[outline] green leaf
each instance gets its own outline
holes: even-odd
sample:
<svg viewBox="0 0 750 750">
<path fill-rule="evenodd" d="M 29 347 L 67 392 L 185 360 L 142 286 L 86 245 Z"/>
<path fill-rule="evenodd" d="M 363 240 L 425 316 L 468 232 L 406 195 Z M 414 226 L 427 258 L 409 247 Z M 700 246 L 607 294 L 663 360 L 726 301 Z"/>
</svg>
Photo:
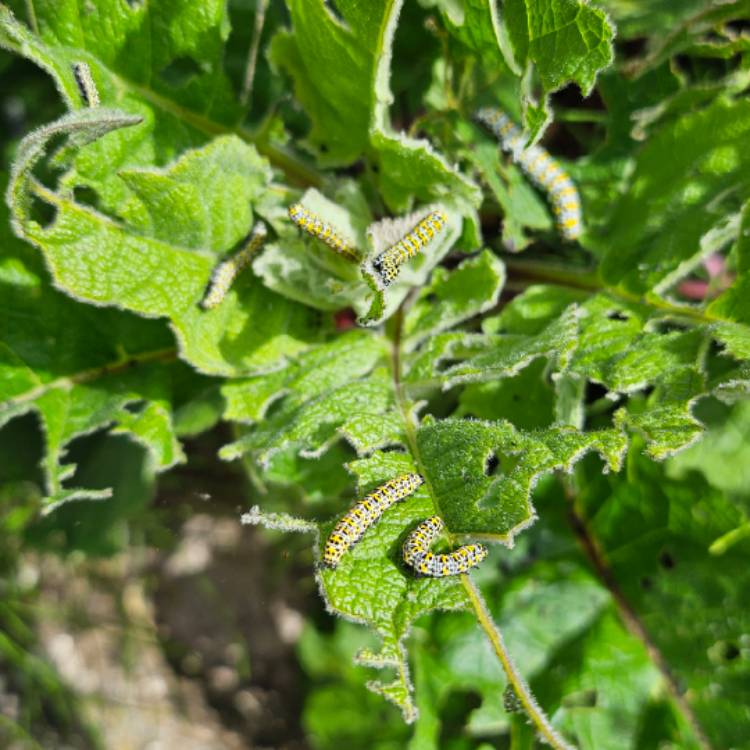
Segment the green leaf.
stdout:
<svg viewBox="0 0 750 750">
<path fill-rule="evenodd" d="M 477 535 L 499 541 L 511 546 L 516 535 L 537 518 L 531 502 L 532 489 L 540 476 L 557 469 L 568 471 L 587 451 L 596 450 L 605 462 L 608 469 L 619 470 L 627 444 L 625 436 L 616 430 L 583 433 L 571 428 L 561 427 L 527 433 L 520 432 L 507 422 L 488 422 L 446 419 L 438 422 L 426 421 L 418 432 L 419 454 L 425 465 L 431 467 L 429 480 L 439 512 L 451 533 Z"/>
<path fill-rule="evenodd" d="M 461 383 L 486 381 L 514 375 L 538 357 L 547 357 L 555 360 L 558 369 L 565 370 L 572 354 L 578 344 L 578 312 L 576 306 L 572 305 L 554 322 L 538 335 L 530 336 L 511 334 L 488 338 L 485 351 L 445 371 L 445 387 Z M 490 320 L 487 325 L 492 328 L 494 324 Z"/>
<path fill-rule="evenodd" d="M 401 4 L 379 0 L 364 5 L 347 0 L 337 2 L 335 11 L 322 3 L 311 4 L 302 0 L 291 0 L 288 5 L 292 21 L 292 32 L 279 32 L 274 38 L 271 47 L 272 60 L 291 74 L 295 83 L 295 94 L 312 120 L 312 128 L 308 136 L 309 145 L 321 152 L 320 157 L 327 164 L 345 164 L 354 161 L 367 148 L 373 103 L 366 93 L 372 91 L 375 61 L 386 25 L 396 22 Z M 345 69 L 348 74 L 344 77 L 333 73 Z"/>
<path fill-rule="evenodd" d="M 744 101 L 718 99 L 706 109 L 683 117 L 661 129 L 640 152 L 627 192 L 617 204 L 606 234 L 596 242 L 604 253 L 601 269 L 602 279 L 639 295 L 653 290 L 662 294 L 695 267 L 702 259 L 724 247 L 737 237 L 739 226 L 738 206 L 750 196 L 750 185 L 747 178 L 747 154 L 742 145 L 750 125 L 750 105 Z"/>
<path fill-rule="evenodd" d="M 246 274 L 219 307 L 205 312 L 199 306 L 216 260 L 213 253 L 225 251 L 249 230 L 250 213 L 246 202 L 258 195 L 269 168 L 253 149 L 234 137 L 220 138 L 202 149 L 187 154 L 167 170 L 155 172 L 128 172 L 122 179 L 135 189 L 129 210 L 133 223 L 116 221 L 75 201 L 67 190 L 52 191 L 31 180 L 31 171 L 49 138 L 59 133 L 71 133 L 76 140 L 98 137 L 104 130 L 133 124 L 133 118 L 99 108 L 70 113 L 56 123 L 26 137 L 19 150 L 8 193 L 17 233 L 42 248 L 56 285 L 75 298 L 99 305 L 115 306 L 149 317 L 168 317 L 178 340 L 182 357 L 203 372 L 231 374 L 269 368 L 287 355 L 302 350 L 315 335 L 315 320 L 307 309 L 279 298 Z M 56 210 L 53 221 L 44 227 L 29 215 L 32 194 Z M 235 189 L 230 192 L 216 188 L 212 181 L 228 179 Z M 262 325 L 255 320 L 260 309 L 264 311 Z"/>
<path fill-rule="evenodd" d="M 99 430 L 125 435 L 145 448 L 151 471 L 163 471 L 185 459 L 174 432 L 172 410 L 176 397 L 172 384 L 181 367 L 173 362 L 176 353 L 171 336 L 160 322 L 141 320 L 118 310 L 97 310 L 72 301 L 51 288 L 29 249 L 10 236 L 5 209 L 0 217 L 3 227 L 0 284 L 3 290 L 0 314 L 4 322 L 0 336 L 0 426 L 27 413 L 36 414 L 45 437 L 45 450 L 42 463 L 46 496 L 44 508 L 46 512 L 70 500 L 107 497 L 112 494 L 105 484 L 95 488 L 70 483 L 82 481 L 74 464 L 66 460 L 67 449 L 76 438 Z"/>
<path fill-rule="evenodd" d="M 496 304 L 505 280 L 504 266 L 490 251 L 486 250 L 474 258 L 463 261 L 455 270 L 450 273 L 441 268 L 436 269 L 429 284 L 423 288 L 418 298 L 406 317 L 404 329 L 405 335 L 412 345 L 490 309 Z"/>
<path fill-rule="evenodd" d="M 532 66 L 539 78 L 545 100 L 548 93 L 557 90 L 570 82 L 576 82 L 584 96 L 589 96 L 599 71 L 609 66 L 613 59 L 612 41 L 615 31 L 602 11 L 580 0 L 507 0 L 503 6 L 503 19 L 519 67 L 526 70 L 524 78 L 530 81 Z M 546 100 L 537 111 L 527 93 L 525 100 L 525 126 L 533 140 L 537 138 L 546 120 Z"/>
<path fill-rule="evenodd" d="M 449 0 L 443 4 L 436 0 L 436 4 L 443 5 L 444 16 L 451 33 L 467 47 L 479 56 L 487 67 L 507 67 L 517 75 L 520 75 L 510 45 L 505 27 L 501 24 L 496 3 L 480 0 L 467 0 L 463 3 L 453 4 Z"/>
<path fill-rule="evenodd" d="M 744 511 L 723 494 L 710 488 L 694 473 L 688 483 L 667 479 L 662 467 L 634 455 L 629 463 L 628 482 L 616 482 L 587 473 L 580 490 L 580 512 L 585 514 L 590 531 L 605 555 L 614 580 L 644 626 L 678 683 L 684 687 L 684 699 L 690 704 L 713 747 L 730 747 L 745 741 L 750 720 L 743 708 L 748 672 L 747 661 L 738 655 L 747 626 L 747 614 L 742 602 L 747 582 L 747 544 L 732 545 L 724 554 L 707 558 L 709 547 L 716 540 L 746 522 Z"/>
<path fill-rule="evenodd" d="M 349 164 L 364 153 L 370 153 L 377 165 L 380 191 L 389 207 L 396 212 L 408 209 L 412 200 L 451 202 L 467 217 L 472 217 L 472 243 L 478 244 L 476 221 L 472 214 L 481 199 L 478 188 L 455 168 L 425 140 L 411 138 L 392 129 L 388 110 L 393 98 L 389 85 L 393 40 L 403 0 L 378 0 L 363 6 L 353 0 L 339 0 L 336 7 L 340 17 L 323 6 L 311 6 L 303 0 L 294 0 L 289 4 L 294 31 L 277 35 L 272 44 L 272 56 L 278 65 L 285 67 L 295 80 L 295 93 L 314 123 L 308 139 L 321 152 L 319 159 L 326 164 Z M 342 82 L 339 71 L 348 70 L 346 81 Z"/>
</svg>

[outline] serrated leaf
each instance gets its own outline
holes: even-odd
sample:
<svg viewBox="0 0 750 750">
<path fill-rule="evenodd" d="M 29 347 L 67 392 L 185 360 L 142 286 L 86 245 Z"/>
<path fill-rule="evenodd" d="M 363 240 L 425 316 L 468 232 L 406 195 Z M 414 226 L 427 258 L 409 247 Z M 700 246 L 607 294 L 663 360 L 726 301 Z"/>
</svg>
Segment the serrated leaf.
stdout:
<svg viewBox="0 0 750 750">
<path fill-rule="evenodd" d="M 511 546 L 516 535 L 537 518 L 531 502 L 531 492 L 539 477 L 556 469 L 568 471 L 587 451 L 596 450 L 610 469 L 618 471 L 627 445 L 625 435 L 615 430 L 585 433 L 565 426 L 525 433 L 518 431 L 508 422 L 491 422 L 446 419 L 438 422 L 426 421 L 417 433 L 419 453 L 425 465 L 431 467 L 429 481 L 436 503 L 449 531 L 456 534 L 473 534 L 498 540 Z"/>
<path fill-rule="evenodd" d="M 576 305 L 571 305 L 561 317 L 537 335 L 527 336 L 510 334 L 488 337 L 485 346 L 485 351 L 472 357 L 461 363 L 445 370 L 443 374 L 445 388 L 459 383 L 480 382 L 514 375 L 540 356 L 555 360 L 557 368 L 564 371 L 578 343 L 578 322 L 579 314 Z"/>
<path fill-rule="evenodd" d="M 507 0 L 503 5 L 503 20 L 519 67 L 526 70 L 524 78 L 530 82 L 532 65 L 541 81 L 544 100 L 549 92 L 557 90 L 569 82 L 576 82 L 584 96 L 590 94 L 599 71 L 609 66 L 613 59 L 612 43 L 614 30 L 601 10 L 581 0 Z M 537 139 L 546 121 L 546 103 L 543 99 L 540 107 L 535 106 L 527 93 L 525 104 L 525 127 L 532 139 Z"/>
<path fill-rule="evenodd" d="M 225 251 L 250 228 L 241 224 L 250 217 L 246 201 L 257 195 L 268 168 L 253 149 L 234 137 L 220 138 L 203 149 L 188 153 L 170 169 L 154 173 L 130 172 L 128 178 L 135 187 L 139 202 L 131 203 L 136 225 L 116 221 L 75 201 L 67 191 L 57 192 L 31 184 L 30 173 L 49 138 L 60 133 L 74 133 L 76 139 L 98 137 L 103 130 L 134 124 L 132 118 L 99 108 L 74 112 L 24 139 L 19 149 L 8 194 L 17 233 L 42 248 L 57 286 L 79 300 L 126 309 L 148 317 L 168 317 L 177 336 L 182 356 L 202 372 L 231 374 L 271 367 L 286 355 L 300 351 L 313 336 L 316 322 L 307 309 L 279 298 L 246 274 L 220 307 L 205 312 L 199 306 L 216 260 L 210 253 Z M 28 215 L 33 194 L 56 210 L 54 220 L 45 227 Z M 238 192 L 217 191 L 210 183 L 224 170 L 232 174 Z M 264 312 L 262 326 L 255 321 L 257 313 L 273 303 L 273 315 Z M 157 186 L 178 196 L 168 199 Z M 179 245 L 173 234 L 193 245 Z"/>
<path fill-rule="evenodd" d="M 386 414 L 393 405 L 392 389 L 382 369 L 374 369 L 386 354 L 381 340 L 375 335 L 357 331 L 340 337 L 328 345 L 318 348 L 284 371 L 226 385 L 223 390 L 228 405 L 227 416 L 239 421 L 252 422 L 262 418 L 272 400 L 286 396 L 271 418 L 267 419 L 237 442 L 222 449 L 222 456 L 230 460 L 250 450 L 264 464 L 277 452 L 291 444 L 308 456 L 319 454 L 340 436 L 337 429 L 356 417 L 365 419 Z"/>
<path fill-rule="evenodd" d="M 381 193 L 391 209 L 400 212 L 407 210 L 414 198 L 426 203 L 435 201 L 450 202 L 460 208 L 463 215 L 472 219 L 472 241 L 478 245 L 476 221 L 473 213 L 482 198 L 478 188 L 454 167 L 425 140 L 412 138 L 391 129 L 388 109 L 393 97 L 389 85 L 393 40 L 403 0 L 369 2 L 366 7 L 353 0 L 341 0 L 336 4 L 339 17 L 322 4 L 312 6 L 303 0 L 290 2 L 293 32 L 276 35 L 272 45 L 272 57 L 290 72 L 295 81 L 295 93 L 314 122 L 309 141 L 318 148 L 326 146 L 320 160 L 329 164 L 347 164 L 369 151 L 377 165 Z M 342 85 L 338 71 L 348 70 L 346 83 Z"/>
<path fill-rule="evenodd" d="M 452 273 L 438 267 L 433 274 L 430 283 L 422 289 L 418 298 L 407 314 L 404 326 L 404 333 L 411 346 L 425 339 L 490 309 L 496 304 L 505 280 L 504 266 L 490 251 L 486 250 L 475 258 L 464 260 Z"/>
<path fill-rule="evenodd" d="M 45 438 L 43 464 L 46 495 L 44 507 L 46 513 L 69 500 L 109 497 L 107 486 L 94 489 L 72 483 L 81 481 L 73 464 L 66 461 L 67 448 L 74 439 L 94 432 L 108 430 L 113 434 L 124 434 L 145 448 L 152 471 L 162 471 L 184 460 L 172 423 L 173 392 L 171 382 L 179 366 L 173 363 L 176 353 L 172 338 L 161 323 L 138 319 L 117 310 L 96 310 L 67 299 L 49 286 L 43 274 L 31 258 L 31 252 L 9 235 L 6 210 L 0 211 L 4 228 L 0 261 L 0 283 L 4 289 L 0 311 L 4 323 L 0 335 L 0 426 L 26 413 L 36 414 Z"/>
</svg>

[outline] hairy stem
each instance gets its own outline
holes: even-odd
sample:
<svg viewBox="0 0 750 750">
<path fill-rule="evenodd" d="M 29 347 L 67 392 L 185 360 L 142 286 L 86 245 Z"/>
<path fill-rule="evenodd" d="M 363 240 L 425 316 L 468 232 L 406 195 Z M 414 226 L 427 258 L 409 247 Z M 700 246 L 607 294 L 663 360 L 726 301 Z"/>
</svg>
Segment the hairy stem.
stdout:
<svg viewBox="0 0 750 750">
<path fill-rule="evenodd" d="M 702 750 L 712 750 L 712 746 L 691 707 L 678 685 L 677 681 L 665 658 L 653 640 L 630 603 L 624 595 L 596 540 L 592 535 L 582 515 L 575 507 L 575 502 L 568 487 L 567 493 L 569 504 L 569 521 L 582 549 L 599 578 L 609 591 L 616 605 L 622 620 L 629 632 L 643 643 L 651 660 L 660 672 L 671 698 L 689 726 Z"/>
<path fill-rule="evenodd" d="M 471 578 L 467 575 L 462 575 L 461 579 L 472 605 L 480 625 L 489 639 L 495 653 L 502 666 L 508 680 L 528 716 L 535 726 L 540 736 L 555 750 L 572 750 L 572 746 L 563 739 L 552 726 L 548 718 L 536 701 L 528 684 L 518 670 L 508 651 L 501 633 L 494 622 L 479 591 Z"/>
<path fill-rule="evenodd" d="M 555 750 L 574 750 L 573 746 L 566 742 L 552 726 L 548 718 L 535 699 L 528 684 L 518 670 L 506 646 L 500 630 L 493 621 L 482 595 L 468 574 L 461 574 L 461 580 L 480 626 L 487 636 L 508 680 L 531 722 L 540 736 Z M 432 497 L 436 512 L 441 515 L 440 509 L 421 460 L 416 437 L 416 419 L 406 396 L 401 376 L 401 343 L 403 324 L 403 305 L 394 316 L 392 338 L 392 369 L 397 403 L 403 419 L 408 446 L 420 472 L 425 477 L 425 484 Z"/>
</svg>

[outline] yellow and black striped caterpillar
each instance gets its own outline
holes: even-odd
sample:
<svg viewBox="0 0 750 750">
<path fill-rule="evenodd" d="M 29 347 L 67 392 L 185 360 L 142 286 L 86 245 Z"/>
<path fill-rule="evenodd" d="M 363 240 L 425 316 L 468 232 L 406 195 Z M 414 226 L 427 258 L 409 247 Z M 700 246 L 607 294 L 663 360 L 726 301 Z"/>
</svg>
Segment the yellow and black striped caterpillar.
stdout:
<svg viewBox="0 0 750 750">
<path fill-rule="evenodd" d="M 476 114 L 476 119 L 485 126 L 498 138 L 500 145 L 532 180 L 537 185 L 548 193 L 558 229 L 564 238 L 571 241 L 577 240 L 582 232 L 582 217 L 580 197 L 572 180 L 555 159 L 543 148 L 536 144 L 524 149 L 526 139 L 522 131 L 502 112 L 493 108 L 482 108 Z"/>
<path fill-rule="evenodd" d="M 359 541 L 367 530 L 390 506 L 412 494 L 424 481 L 421 475 L 414 473 L 401 475 L 385 483 L 357 503 L 336 523 L 325 544 L 322 561 L 324 565 L 334 568 L 338 565 L 343 555 L 355 544 Z"/>
<path fill-rule="evenodd" d="M 206 294 L 201 302 L 201 307 L 205 309 L 212 309 L 216 307 L 222 302 L 235 278 L 248 264 L 267 237 L 267 229 L 263 221 L 255 224 L 246 245 L 231 258 L 219 264 L 213 271 Z"/>
<path fill-rule="evenodd" d="M 441 553 L 437 554 L 430 551 L 430 547 L 444 529 L 444 523 L 439 516 L 432 516 L 419 524 L 408 536 L 403 545 L 403 558 L 405 562 L 416 570 L 420 575 L 432 577 L 442 577 L 463 574 L 484 560 L 488 554 L 487 548 L 481 544 L 470 544 L 464 545 L 449 553 Z"/>
<path fill-rule="evenodd" d="M 404 237 L 378 255 L 373 262 L 373 267 L 386 287 L 397 278 L 401 267 L 407 260 L 415 255 L 437 235 L 447 223 L 447 216 L 440 208 L 432 211 L 426 216 Z"/>
<path fill-rule="evenodd" d="M 337 253 L 353 262 L 359 262 L 361 258 L 359 251 L 349 242 L 340 235 L 329 223 L 325 222 L 298 202 L 288 207 L 288 214 L 293 223 L 307 233 L 320 240 Z"/>
<path fill-rule="evenodd" d="M 100 103 L 99 93 L 95 84 L 88 64 L 84 62 L 74 62 L 72 66 L 73 73 L 82 98 L 88 107 L 97 107 Z"/>
</svg>

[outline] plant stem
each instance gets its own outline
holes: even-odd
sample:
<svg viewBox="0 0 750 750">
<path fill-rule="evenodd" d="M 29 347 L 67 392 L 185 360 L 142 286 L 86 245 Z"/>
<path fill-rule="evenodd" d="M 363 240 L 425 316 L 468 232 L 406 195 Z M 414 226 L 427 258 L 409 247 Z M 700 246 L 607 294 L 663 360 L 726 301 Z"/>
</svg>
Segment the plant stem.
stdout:
<svg viewBox="0 0 750 750">
<path fill-rule="evenodd" d="M 536 727 L 539 734 L 554 750 L 572 750 L 572 746 L 563 739 L 552 726 L 549 720 L 535 699 L 528 684 L 518 670 L 508 651 L 501 633 L 494 622 L 479 591 L 469 575 L 461 575 L 462 582 L 471 602 L 480 625 L 486 634 L 501 664 L 509 682 L 527 714 Z"/>
<path fill-rule="evenodd" d="M 592 535 L 583 517 L 575 507 L 575 501 L 570 488 L 566 486 L 566 493 L 569 504 L 569 521 L 582 549 L 599 578 L 609 591 L 618 609 L 621 619 L 630 633 L 643 643 L 651 660 L 660 672 L 671 698 L 691 729 L 698 744 L 702 750 L 712 750 L 711 744 L 690 705 L 679 687 L 676 679 L 663 655 L 640 620 L 634 609 L 624 595 L 595 539 Z"/>
<path fill-rule="evenodd" d="M 693 322 L 705 324 L 733 322 L 712 314 L 698 308 L 673 303 L 651 294 L 640 296 L 618 287 L 610 287 L 602 283 L 597 274 L 591 271 L 565 268 L 558 265 L 535 261 L 520 260 L 503 255 L 502 259 L 510 276 L 538 283 L 546 283 L 592 292 L 601 292 L 629 303 L 639 304 L 654 308 L 675 318 L 685 318 Z"/>
<path fill-rule="evenodd" d="M 573 746 L 568 743 L 558 734 L 532 694 L 529 686 L 516 667 L 505 645 L 501 632 L 493 621 L 481 594 L 468 574 L 461 574 L 461 580 L 480 626 L 484 631 L 490 642 L 506 675 L 508 681 L 538 733 L 555 750 L 574 750 Z M 403 304 L 396 313 L 393 320 L 392 353 L 392 371 L 397 404 L 402 415 L 407 444 L 420 472 L 425 480 L 425 485 L 431 495 L 437 514 L 442 515 L 428 475 L 422 463 L 417 442 L 415 420 L 405 395 L 401 374 L 401 344 L 403 324 Z"/>
<path fill-rule="evenodd" d="M 240 101 L 243 106 L 247 106 L 251 96 L 253 85 L 259 47 L 265 21 L 265 17 L 269 0 L 258 0 L 255 17 L 255 24 L 252 41 L 249 49 Z"/>
</svg>

